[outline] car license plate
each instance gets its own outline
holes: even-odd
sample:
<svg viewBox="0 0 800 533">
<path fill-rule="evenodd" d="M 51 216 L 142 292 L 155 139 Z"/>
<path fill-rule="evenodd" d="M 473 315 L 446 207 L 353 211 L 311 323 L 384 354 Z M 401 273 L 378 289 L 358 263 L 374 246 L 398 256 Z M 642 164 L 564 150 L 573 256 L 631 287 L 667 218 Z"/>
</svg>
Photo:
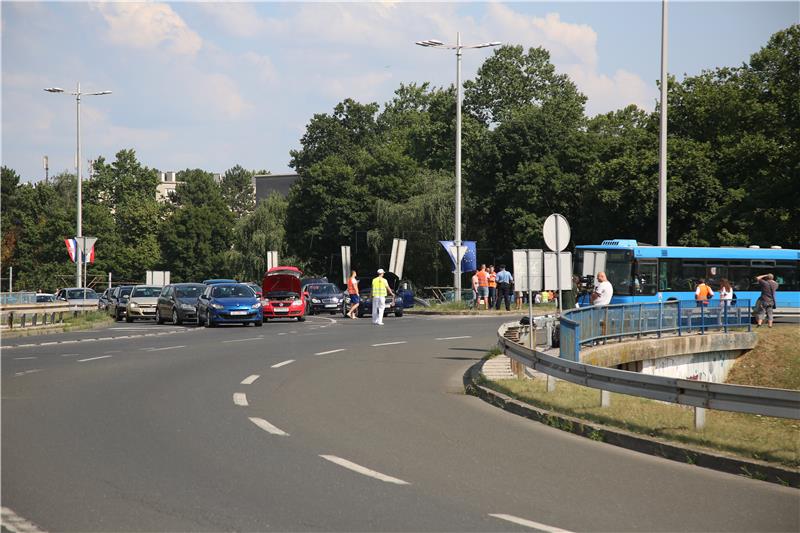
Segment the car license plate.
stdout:
<svg viewBox="0 0 800 533">
<path fill-rule="evenodd" d="M 277 313 L 288 313 L 288 308 L 276 308 L 273 310 Z"/>
<path fill-rule="evenodd" d="M 247 313 L 247 311 L 243 310 L 235 310 L 230 312 L 231 315 L 246 315 Z"/>
<path fill-rule="evenodd" d="M 325 304 L 325 308 L 333 308 L 337 307 L 337 304 Z"/>
</svg>

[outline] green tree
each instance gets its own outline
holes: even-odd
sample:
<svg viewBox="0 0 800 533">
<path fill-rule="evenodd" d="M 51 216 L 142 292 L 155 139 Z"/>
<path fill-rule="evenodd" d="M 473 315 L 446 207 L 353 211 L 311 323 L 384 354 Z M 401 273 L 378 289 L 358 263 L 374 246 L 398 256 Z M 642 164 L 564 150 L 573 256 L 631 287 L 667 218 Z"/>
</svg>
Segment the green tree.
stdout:
<svg viewBox="0 0 800 533">
<path fill-rule="evenodd" d="M 253 211 L 256 203 L 254 183 L 253 180 L 254 173 L 245 169 L 239 165 L 235 165 L 224 173 L 221 179 L 220 186 L 223 197 L 230 210 L 237 219 Z"/>
<path fill-rule="evenodd" d="M 238 220 L 233 230 L 232 246 L 228 256 L 229 272 L 234 273 L 237 279 L 252 280 L 260 283 L 266 269 L 266 258 L 267 252 L 273 250 L 278 251 L 279 257 L 284 258 L 287 250 L 286 243 L 286 218 L 288 207 L 288 201 L 281 195 L 273 192 L 268 198 L 259 203 L 253 211 Z"/>
</svg>

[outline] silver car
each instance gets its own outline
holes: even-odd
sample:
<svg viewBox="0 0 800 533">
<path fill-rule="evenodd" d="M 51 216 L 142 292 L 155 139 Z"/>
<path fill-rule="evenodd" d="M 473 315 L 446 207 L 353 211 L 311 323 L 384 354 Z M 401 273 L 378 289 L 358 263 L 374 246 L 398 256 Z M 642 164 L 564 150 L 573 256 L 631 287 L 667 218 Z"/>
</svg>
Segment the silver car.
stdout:
<svg viewBox="0 0 800 533">
<path fill-rule="evenodd" d="M 128 301 L 126 307 L 126 322 L 130 323 L 137 319 L 154 319 L 156 315 L 156 309 L 158 300 L 162 287 L 158 286 L 138 285 L 133 287 Z"/>
</svg>

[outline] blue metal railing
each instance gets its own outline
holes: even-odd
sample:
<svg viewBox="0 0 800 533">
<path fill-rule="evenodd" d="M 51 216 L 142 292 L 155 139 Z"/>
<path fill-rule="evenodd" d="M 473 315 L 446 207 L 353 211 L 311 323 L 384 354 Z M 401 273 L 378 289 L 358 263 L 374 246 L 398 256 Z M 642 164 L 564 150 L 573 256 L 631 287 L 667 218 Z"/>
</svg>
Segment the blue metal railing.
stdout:
<svg viewBox="0 0 800 533">
<path fill-rule="evenodd" d="M 564 312 L 560 318 L 560 357 L 574 361 L 579 361 L 581 345 L 593 342 L 605 342 L 612 339 L 621 340 L 626 337 L 640 337 L 653 334 L 659 338 L 664 334 L 677 335 L 696 333 L 704 334 L 708 330 L 726 332 L 733 327 L 746 327 L 750 332 L 752 315 L 749 299 L 738 299 L 734 301 L 711 300 L 700 306 L 694 301 L 674 301 L 585 307 Z"/>
</svg>

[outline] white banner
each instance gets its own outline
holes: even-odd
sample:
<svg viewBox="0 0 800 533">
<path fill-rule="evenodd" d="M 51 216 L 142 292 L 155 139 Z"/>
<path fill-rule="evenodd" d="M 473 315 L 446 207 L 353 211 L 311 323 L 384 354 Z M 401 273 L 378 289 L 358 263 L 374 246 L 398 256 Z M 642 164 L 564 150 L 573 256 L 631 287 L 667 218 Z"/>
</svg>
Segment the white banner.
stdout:
<svg viewBox="0 0 800 533">
<path fill-rule="evenodd" d="M 596 276 L 597 272 L 605 271 L 606 265 L 606 251 L 583 251 L 582 276 L 589 276 L 587 275 Z"/>
<path fill-rule="evenodd" d="M 571 252 L 544 252 L 544 290 L 571 290 L 572 265 Z M 560 273 L 560 288 L 558 282 L 557 273 Z M 559 264 L 556 263 L 557 257 L 559 258 Z"/>
<path fill-rule="evenodd" d="M 529 291 L 528 284 L 528 271 L 530 270 L 531 291 L 538 291 L 542 290 L 543 259 L 543 251 L 539 249 L 512 250 L 512 254 L 514 285 L 514 291 L 525 292 Z"/>
<path fill-rule="evenodd" d="M 402 278 L 407 241 L 406 239 L 401 239 L 395 238 L 393 240 L 392 249 L 389 267 L 389 271 L 395 274 L 398 278 Z"/>
<path fill-rule="evenodd" d="M 341 248 L 342 274 L 343 278 L 343 284 L 346 285 L 351 271 L 351 246 L 342 245 Z"/>
</svg>

